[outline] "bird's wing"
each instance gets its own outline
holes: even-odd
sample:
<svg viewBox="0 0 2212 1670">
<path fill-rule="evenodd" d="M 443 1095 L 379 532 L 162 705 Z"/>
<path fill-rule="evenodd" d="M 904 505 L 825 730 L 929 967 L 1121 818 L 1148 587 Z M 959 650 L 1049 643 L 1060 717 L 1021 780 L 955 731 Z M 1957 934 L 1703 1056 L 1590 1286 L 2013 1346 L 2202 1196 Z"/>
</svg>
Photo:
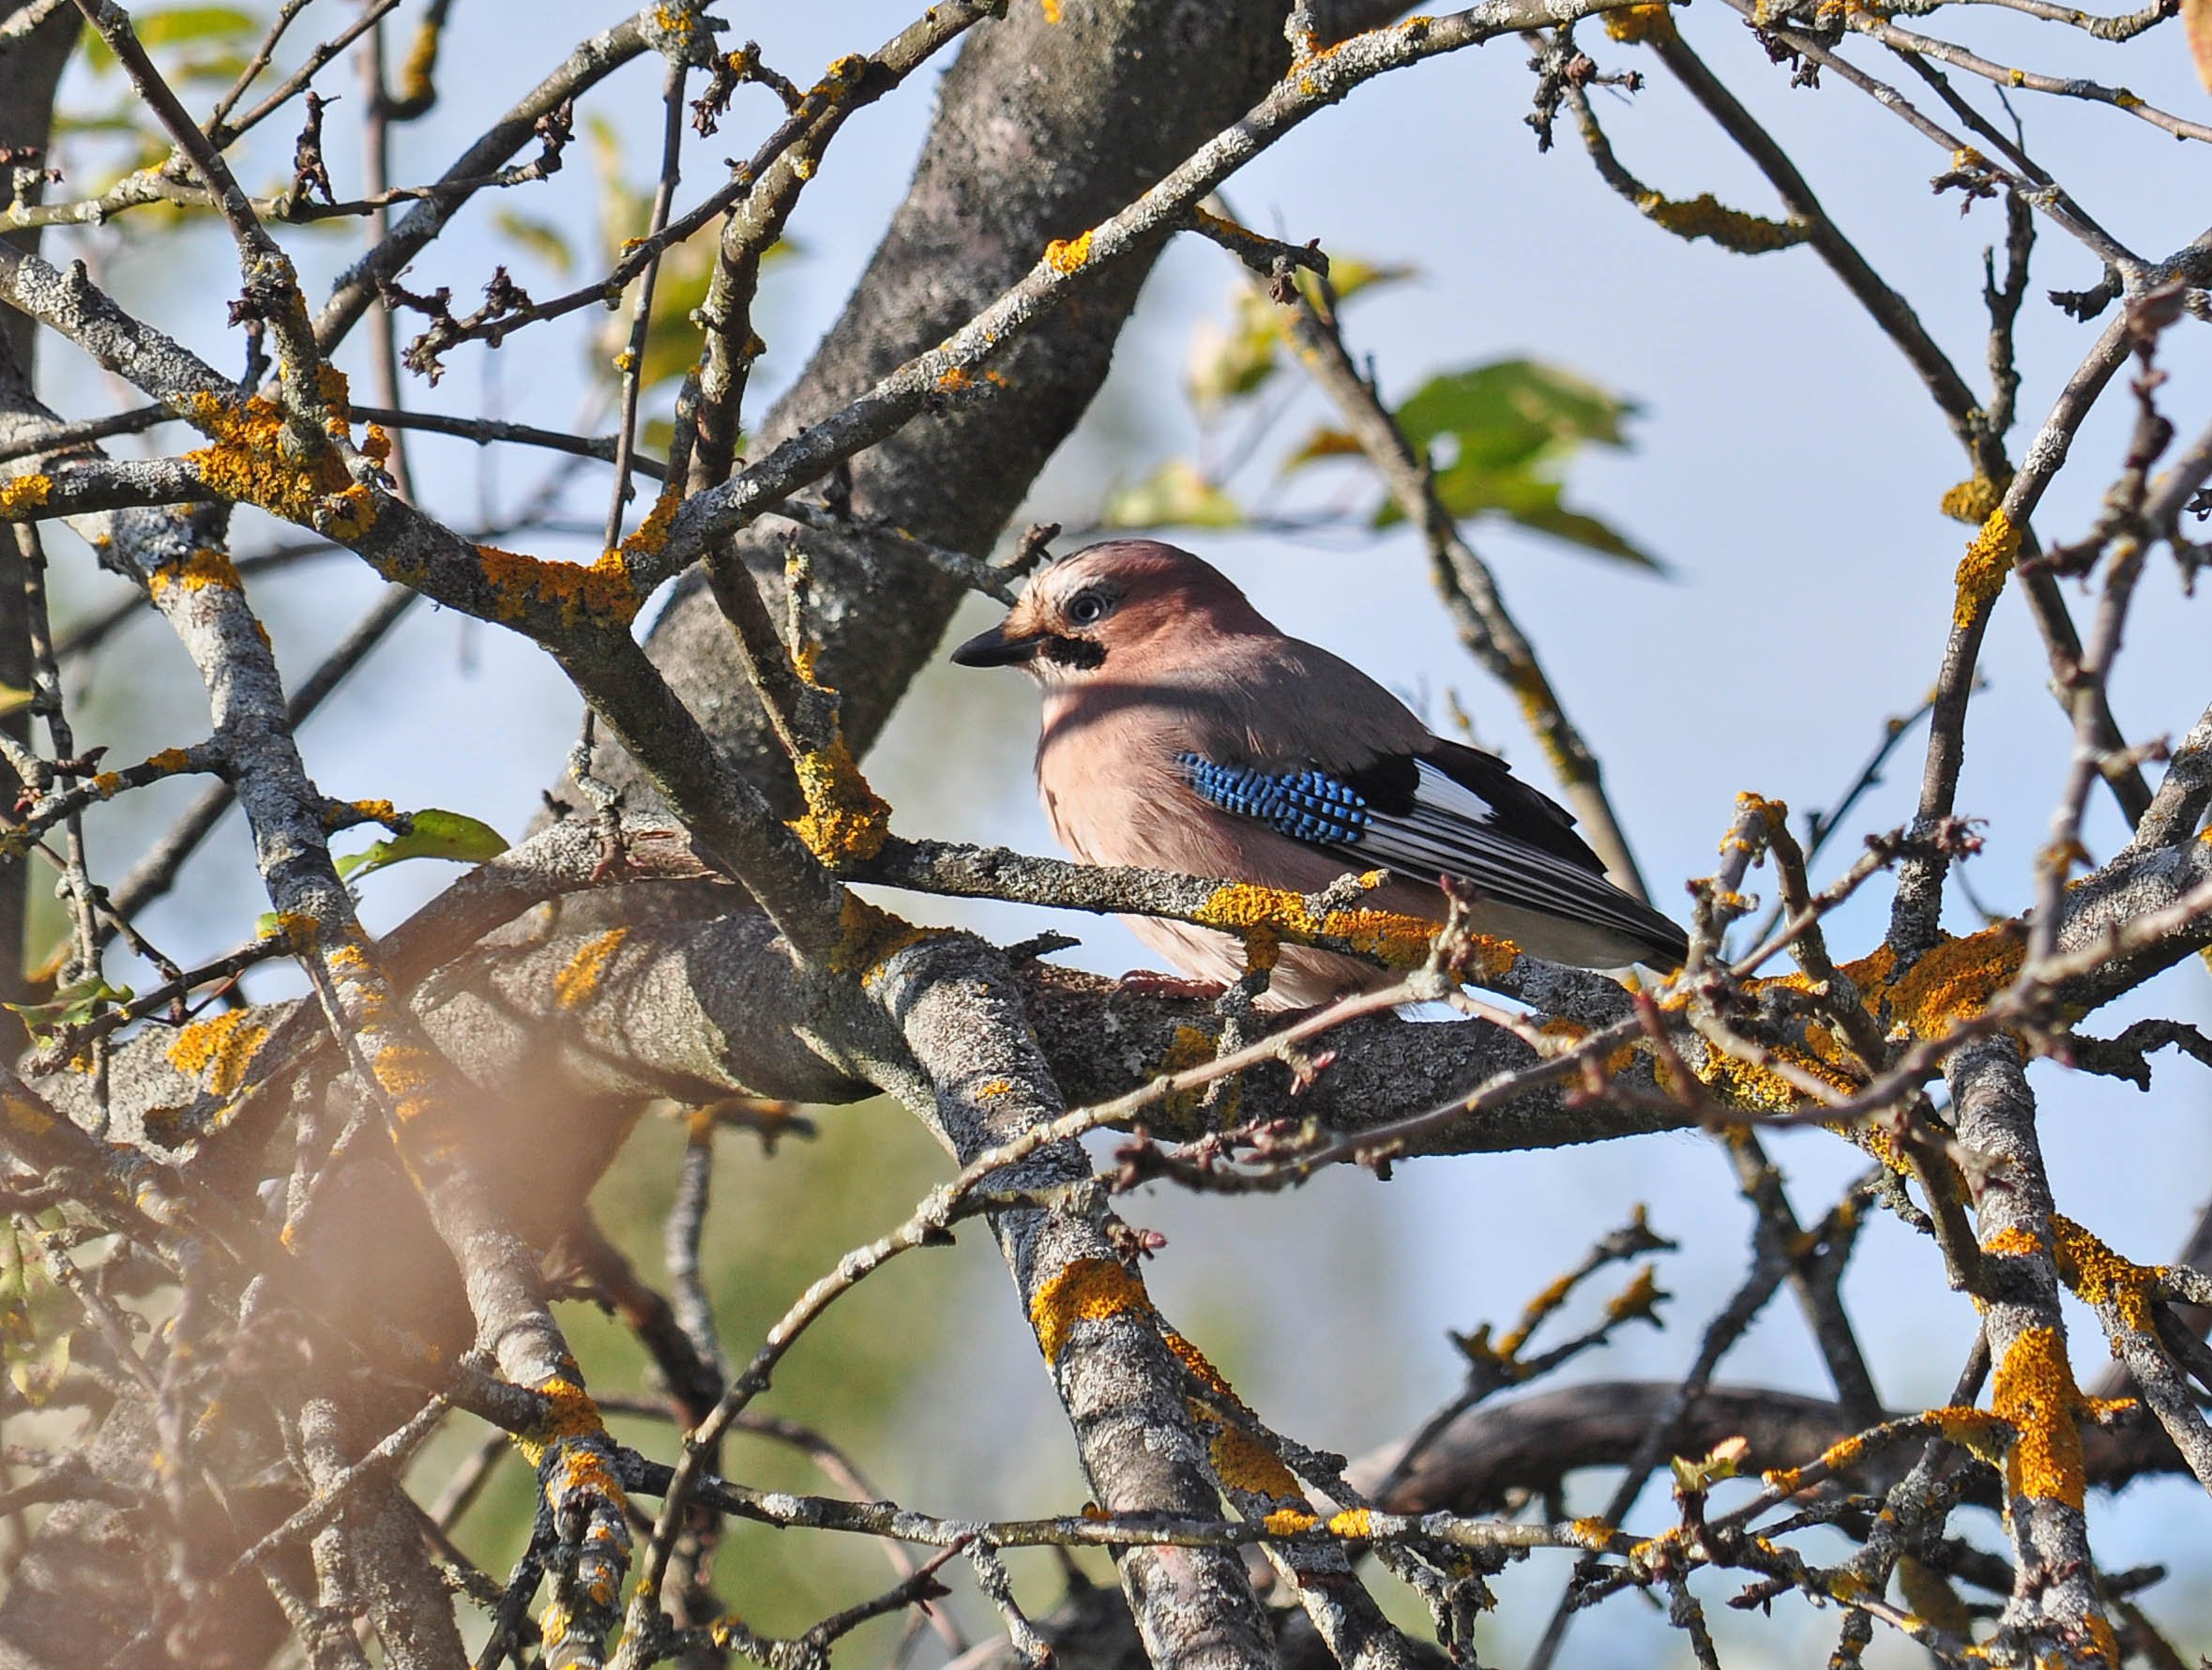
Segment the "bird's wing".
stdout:
<svg viewBox="0 0 2212 1670">
<path fill-rule="evenodd" d="M 1179 759 L 1193 792 L 1219 810 L 1260 822 L 1282 836 L 1331 851 L 1355 864 L 1389 866 L 1410 880 L 1430 881 L 1448 873 L 1501 903 L 1614 931 L 1676 962 L 1687 953 L 1679 927 L 1605 879 L 1600 861 L 1572 831 L 1570 814 L 1509 774 L 1502 762 L 1474 750 L 1439 743 L 1417 754 L 1385 755 L 1353 771 L 1240 767 L 1185 752 Z"/>
</svg>

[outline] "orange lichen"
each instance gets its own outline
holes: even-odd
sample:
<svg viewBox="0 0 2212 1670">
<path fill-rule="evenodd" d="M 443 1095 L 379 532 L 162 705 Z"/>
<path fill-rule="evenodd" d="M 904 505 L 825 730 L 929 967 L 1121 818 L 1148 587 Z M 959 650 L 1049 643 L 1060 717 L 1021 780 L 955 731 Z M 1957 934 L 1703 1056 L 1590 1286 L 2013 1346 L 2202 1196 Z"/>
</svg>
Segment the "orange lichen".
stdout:
<svg viewBox="0 0 2212 1670">
<path fill-rule="evenodd" d="M 196 1021 L 180 1029 L 166 1054 L 168 1060 L 181 1071 L 197 1078 L 204 1076 L 204 1088 L 211 1095 L 227 1098 L 242 1082 L 252 1058 L 270 1035 L 267 1027 L 251 1020 L 252 1010 L 229 1010 Z"/>
<path fill-rule="evenodd" d="M 241 584 L 236 569 L 226 552 L 212 548 L 197 548 L 180 561 L 159 565 L 147 575 L 150 593 L 158 600 L 173 587 L 189 593 L 210 588 L 237 591 Z"/>
<path fill-rule="evenodd" d="M 1040 8 L 1045 22 L 1056 25 L 1062 22 L 1062 0 L 1040 0 Z"/>
<path fill-rule="evenodd" d="M 1311 1530 L 1320 1524 L 1318 1516 L 1306 1510 L 1291 1508 L 1278 1509 L 1263 1517 L 1262 1525 L 1268 1533 L 1279 1536 L 1290 1536 Z"/>
<path fill-rule="evenodd" d="M 2000 479 L 1978 474 L 1946 490 L 1939 502 L 1939 508 L 1946 516 L 1978 527 L 1996 512 L 2010 483 L 2011 475 L 2007 471 Z"/>
<path fill-rule="evenodd" d="M 1152 1306 L 1140 1279 L 1118 1261 L 1109 1258 L 1095 1257 L 1075 1259 L 1039 1287 L 1029 1307 L 1031 1324 L 1047 1364 L 1055 1364 L 1080 1322 L 1102 1321 L 1125 1314 L 1151 1313 Z"/>
<path fill-rule="evenodd" d="M 1650 1319 L 1654 1314 L 1658 1304 L 1663 1297 L 1657 1283 L 1656 1266 L 1647 1265 L 1640 1270 L 1628 1286 L 1606 1303 L 1606 1313 L 1609 1319 L 1616 1322 L 1638 1318 Z"/>
<path fill-rule="evenodd" d="M 541 1464 L 546 1448 L 553 1444 L 594 1435 L 605 1430 L 598 1407 L 580 1381 L 564 1374 L 555 1374 L 538 1383 L 534 1389 L 544 1401 L 544 1413 L 533 1431 L 517 1436 L 517 1446 L 534 1467 Z"/>
<path fill-rule="evenodd" d="M 1899 976 L 1894 953 L 1886 945 L 1866 958 L 1843 964 L 1839 971 L 1852 982 L 1870 1016 L 1887 1030 L 1900 1030 L 1916 1039 L 1937 1039 L 1978 1013 L 2018 976 L 2025 945 L 2011 925 L 2003 924 L 1963 938 L 1944 938 Z M 1707 1048 L 1696 1070 L 1698 1078 L 1735 1105 L 1777 1113 L 1803 1105 L 1805 1094 L 1780 1070 Z M 1860 1083 L 1853 1056 L 1841 1039 L 1825 1025 L 1807 1024 L 1801 1047 L 1773 1049 L 1773 1059 L 1848 1093 Z M 1800 972 L 1745 982 L 1751 993 L 1772 985 L 1809 992 L 1812 982 Z"/>
<path fill-rule="evenodd" d="M 189 752 L 180 748 L 169 748 L 150 755 L 145 762 L 145 767 L 165 774 L 180 773 L 190 768 L 192 762 Z"/>
<path fill-rule="evenodd" d="M 388 1042 L 375 1052 L 371 1063 L 372 1075 L 391 1100 L 393 1118 L 402 1124 L 410 1123 L 431 1108 L 434 1100 L 426 1093 L 435 1083 L 437 1062 L 429 1051 L 408 1042 Z"/>
<path fill-rule="evenodd" d="M 2021 1330 L 2005 1350 L 1994 1370 L 1990 1412 L 2011 1426 L 2014 1435 L 2005 1462 L 2007 1496 L 2056 1502 L 2079 1511 L 2085 1497 L 2085 1475 L 2082 1443 L 2076 1417 L 2083 1404 L 2057 1329 L 2031 1326 Z"/>
<path fill-rule="evenodd" d="M 1327 1528 L 1332 1534 L 1341 1538 L 1356 1540 L 1370 1538 L 1373 1533 L 1373 1522 L 1371 1511 L 1362 1508 L 1341 1511 L 1327 1521 Z"/>
<path fill-rule="evenodd" d="M 1954 627 L 1962 630 L 1979 620 L 2000 594 L 2017 558 L 2023 537 L 2000 507 L 1991 511 L 1962 557 L 1956 575 L 1957 597 L 1954 611 Z"/>
<path fill-rule="evenodd" d="M 1173 1329 L 1163 1327 L 1160 1331 L 1164 1343 L 1172 1354 L 1175 1356 L 1195 1382 L 1214 1399 L 1235 1412 L 1249 1417 L 1252 1414 L 1218 1368 L 1184 1336 Z"/>
<path fill-rule="evenodd" d="M 931 933 L 871 903 L 856 895 L 848 893 L 840 909 L 840 940 L 827 960 L 833 973 L 860 976 L 864 985 L 877 976 L 885 964 L 900 951 L 930 936 Z"/>
<path fill-rule="evenodd" d="M 50 502 L 53 483 L 46 475 L 33 473 L 0 479 L 0 518 L 13 518 L 28 510 L 42 508 Z"/>
<path fill-rule="evenodd" d="M 664 488 L 641 525 L 622 541 L 621 552 L 627 557 L 659 554 L 665 547 L 676 515 L 683 502 L 682 483 L 672 481 Z"/>
<path fill-rule="evenodd" d="M 1992 998 L 2016 979 L 2024 960 L 2025 943 L 2009 925 L 2001 925 L 1963 938 L 1945 939 L 1922 954 L 1903 975 L 1882 990 L 1891 1024 L 1904 1025 L 1917 1039 L 1937 1038 L 1960 1022 L 1979 1014 Z M 1882 982 L 1872 978 L 1878 959 L 1869 959 L 1865 964 L 1849 964 L 1844 971 L 1864 993 Z"/>
<path fill-rule="evenodd" d="M 948 368 L 937 377 L 938 387 L 950 392 L 964 391 L 973 386 L 974 379 L 967 371 L 956 365 Z"/>
<path fill-rule="evenodd" d="M 1644 4 L 1607 12 L 1603 20 L 1607 35 L 1614 41 L 1626 44 L 1665 41 L 1677 34 L 1667 4 Z"/>
<path fill-rule="evenodd" d="M 485 579 L 497 595 L 495 612 L 502 620 L 522 620 L 538 609 L 553 610 L 564 629 L 585 623 L 628 628 L 642 604 L 625 560 L 619 553 L 606 553 L 590 566 L 546 560 L 485 545 L 475 546 Z"/>
<path fill-rule="evenodd" d="M 1417 967 L 1426 961 L 1438 925 L 1424 919 L 1379 910 L 1340 908 L 1316 917 L 1301 894 L 1254 884 L 1230 884 L 1215 890 L 1193 916 L 1199 923 L 1238 934 L 1250 942 L 1255 933 L 1307 945 L 1332 939 L 1396 969 Z M 1502 979 L 1520 953 L 1508 942 L 1483 935 L 1471 935 L 1470 972 L 1481 978 Z"/>
<path fill-rule="evenodd" d="M 626 927 L 616 927 L 585 941 L 554 977 L 553 988 L 557 1009 L 571 1010 L 589 1000 L 596 992 L 607 965 L 629 932 Z"/>
<path fill-rule="evenodd" d="M 374 492 L 365 484 L 355 483 L 342 489 L 321 503 L 313 515 L 313 524 L 318 531 L 341 543 L 350 543 L 359 539 L 372 527 L 379 511 Z"/>
<path fill-rule="evenodd" d="M 275 402 L 256 393 L 241 403 L 202 392 L 191 397 L 186 416 L 214 441 L 185 455 L 210 488 L 229 500 L 249 503 L 302 526 L 316 526 L 316 511 L 329 496 L 343 493 L 355 485 L 335 448 L 319 444 L 311 456 L 297 456 L 300 445 Z M 343 379 L 333 372 L 324 381 L 323 394 L 331 404 L 334 432 L 343 434 L 346 403 Z M 336 520 L 352 524 L 363 514 L 356 508 L 338 514 Z"/>
<path fill-rule="evenodd" d="M 1295 1476 L 1267 1446 L 1239 1427 L 1230 1426 L 1216 1435 L 1209 1446 L 1209 1456 L 1215 1475 L 1228 1491 L 1274 1498 L 1295 1497 L 1299 1489 Z M 1308 1526 L 1316 1522 L 1310 1512 L 1305 1515 Z"/>
<path fill-rule="evenodd" d="M 2101 1313 L 2109 1307 L 2120 1324 L 2133 1332 L 2147 1333 L 2155 1328 L 2150 1302 L 2166 1273 L 2164 1268 L 2139 1266 L 2118 1254 L 2081 1224 L 2059 1215 L 2051 1220 L 2056 1243 L 2058 1274 L 2081 1299 Z"/>
<path fill-rule="evenodd" d="M 1581 1546 L 1593 1552 L 1601 1552 L 1609 1549 L 1616 1533 L 1614 1528 L 1599 1516 L 1580 1517 L 1569 1522 L 1568 1528 L 1571 1536 Z"/>
<path fill-rule="evenodd" d="M 871 788 L 840 732 L 833 734 L 826 745 L 803 752 L 793 764 L 808 811 L 789 826 L 826 866 L 834 870 L 875 858 L 888 837 L 890 808 Z"/>
<path fill-rule="evenodd" d="M 1674 200 L 1648 190 L 1636 196 L 1636 207 L 1657 225 L 1684 239 L 1704 238 L 1732 251 L 1748 254 L 1770 252 L 1803 243 L 1809 235 L 1809 227 L 1802 221 L 1770 220 L 1725 205 L 1708 191 L 1689 200 Z"/>
<path fill-rule="evenodd" d="M 393 449 L 391 438 L 386 430 L 372 422 L 366 427 L 361 453 L 381 467 L 388 459 Z"/>
<path fill-rule="evenodd" d="M 1054 239 L 1048 244 L 1044 256 L 1045 263 L 1060 273 L 1071 275 L 1081 269 L 1089 259 L 1093 235 L 1088 229 L 1071 240 Z"/>
<path fill-rule="evenodd" d="M 1011 1095 L 1016 1088 L 1012 1082 L 1003 1078 L 992 1078 L 975 1087 L 974 1095 L 979 1099 L 988 1100 L 997 1100 Z"/>
</svg>

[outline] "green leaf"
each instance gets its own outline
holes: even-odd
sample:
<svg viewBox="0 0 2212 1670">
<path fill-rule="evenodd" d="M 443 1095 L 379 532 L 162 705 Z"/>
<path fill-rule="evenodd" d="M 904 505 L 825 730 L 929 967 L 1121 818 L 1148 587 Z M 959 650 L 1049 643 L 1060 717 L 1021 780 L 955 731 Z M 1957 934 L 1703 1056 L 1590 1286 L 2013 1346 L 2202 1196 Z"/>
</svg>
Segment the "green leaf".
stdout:
<svg viewBox="0 0 2212 1670">
<path fill-rule="evenodd" d="M 135 995 L 129 987 L 111 987 L 103 977 L 95 976 L 56 989 L 52 998 L 39 1004 L 0 1004 L 4 1008 L 18 1014 L 34 1039 L 41 1039 L 58 1028 L 81 1024 L 95 1017 L 108 1002 L 128 1003 Z"/>
<path fill-rule="evenodd" d="M 400 862 L 418 858 L 434 858 L 474 863 L 490 859 L 508 850 L 508 843 L 492 827 L 469 815 L 438 809 L 428 809 L 406 814 L 411 831 L 378 843 L 360 853 L 341 857 L 335 861 L 339 874 L 349 881 Z"/>
<path fill-rule="evenodd" d="M 61 1294 L 23 1228 L 12 1219 L 0 1228 L 0 1356 L 5 1358 L 8 1377 L 20 1395 L 33 1407 L 41 1406 L 57 1389 L 70 1363 L 72 1330 L 58 1303 Z"/>
<path fill-rule="evenodd" d="M 8 1377 L 24 1402 L 35 1408 L 40 1406 L 58 1390 L 70 1364 L 72 1333 L 58 1328 L 20 1348 L 11 1344 L 8 1352 Z"/>
<path fill-rule="evenodd" d="M 181 6 L 159 10 L 143 9 L 133 13 L 132 25 L 141 43 L 149 50 L 185 43 L 205 43 L 253 37 L 261 26 L 250 13 L 237 8 L 218 6 Z M 87 61 L 96 71 L 103 72 L 114 67 L 117 60 L 104 39 L 89 31 L 84 38 Z"/>
<path fill-rule="evenodd" d="M 1357 256 L 1330 256 L 1328 279 L 1340 304 L 1368 290 L 1405 281 L 1417 277 L 1420 269 L 1410 265 L 1375 263 Z M 1295 281 L 1318 307 L 1321 298 L 1315 275 L 1301 267 L 1295 275 Z"/>
<path fill-rule="evenodd" d="M 1587 441 L 1623 448 L 1622 420 L 1637 412 L 1633 403 L 1571 372 L 1531 360 L 1515 359 L 1439 374 L 1419 387 L 1397 411 L 1398 421 L 1417 447 L 1428 447 L 1448 435 L 1456 448 L 1454 463 L 1472 462 L 1494 467 L 1565 457 Z"/>
<path fill-rule="evenodd" d="M 1364 457 L 1364 449 L 1354 436 L 1344 431 L 1323 426 L 1313 431 L 1282 462 L 1281 472 L 1287 475 L 1310 463 L 1326 459 L 1346 457 Z"/>
<path fill-rule="evenodd" d="M 554 271 L 565 276 L 572 272 L 575 266 L 574 254 L 564 234 L 551 222 L 522 214 L 510 209 L 499 209 L 492 216 L 494 224 L 501 233 L 523 248 Z"/>
<path fill-rule="evenodd" d="M 1240 525 L 1245 520 L 1242 510 L 1221 488 L 1204 478 L 1191 462 L 1179 458 L 1167 461 L 1144 480 L 1111 494 L 1101 514 L 1104 525 L 1133 529 L 1167 527 L 1228 527 Z"/>
<path fill-rule="evenodd" d="M 1664 574 L 1665 565 L 1598 518 L 1565 506 L 1561 483 L 1523 468 L 1491 469 L 1464 460 L 1436 476 L 1437 493 L 1453 517 L 1462 520 L 1484 514 L 1501 515 L 1519 525 L 1557 538 L 1589 551 Z M 1376 526 L 1388 526 L 1402 519 L 1395 501 L 1386 500 L 1376 515 Z"/>
</svg>

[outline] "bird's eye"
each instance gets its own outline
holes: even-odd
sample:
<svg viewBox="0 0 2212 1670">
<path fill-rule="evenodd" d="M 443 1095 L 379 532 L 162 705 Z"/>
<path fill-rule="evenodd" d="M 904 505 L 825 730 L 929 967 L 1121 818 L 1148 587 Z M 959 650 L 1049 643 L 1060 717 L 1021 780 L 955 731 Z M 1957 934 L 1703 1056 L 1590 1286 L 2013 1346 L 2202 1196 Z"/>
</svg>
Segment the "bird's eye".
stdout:
<svg viewBox="0 0 2212 1670">
<path fill-rule="evenodd" d="M 1095 592 L 1083 592 L 1074 597 L 1067 606 L 1067 616 L 1072 624 L 1082 627 L 1097 624 L 1109 611 L 1109 604 L 1106 599 Z"/>
</svg>

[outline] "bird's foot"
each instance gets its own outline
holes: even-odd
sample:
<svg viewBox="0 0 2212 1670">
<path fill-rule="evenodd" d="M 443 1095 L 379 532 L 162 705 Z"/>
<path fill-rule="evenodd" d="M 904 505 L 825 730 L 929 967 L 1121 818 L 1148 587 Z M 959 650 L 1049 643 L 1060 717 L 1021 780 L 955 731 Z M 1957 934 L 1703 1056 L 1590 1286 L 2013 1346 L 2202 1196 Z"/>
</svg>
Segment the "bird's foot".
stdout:
<svg viewBox="0 0 2212 1670">
<path fill-rule="evenodd" d="M 1124 974 L 1116 983 L 1116 992 L 1128 994 L 1185 1000 L 1212 1001 L 1219 999 L 1226 989 L 1225 982 L 1193 979 L 1148 970 L 1132 970 Z"/>
</svg>

